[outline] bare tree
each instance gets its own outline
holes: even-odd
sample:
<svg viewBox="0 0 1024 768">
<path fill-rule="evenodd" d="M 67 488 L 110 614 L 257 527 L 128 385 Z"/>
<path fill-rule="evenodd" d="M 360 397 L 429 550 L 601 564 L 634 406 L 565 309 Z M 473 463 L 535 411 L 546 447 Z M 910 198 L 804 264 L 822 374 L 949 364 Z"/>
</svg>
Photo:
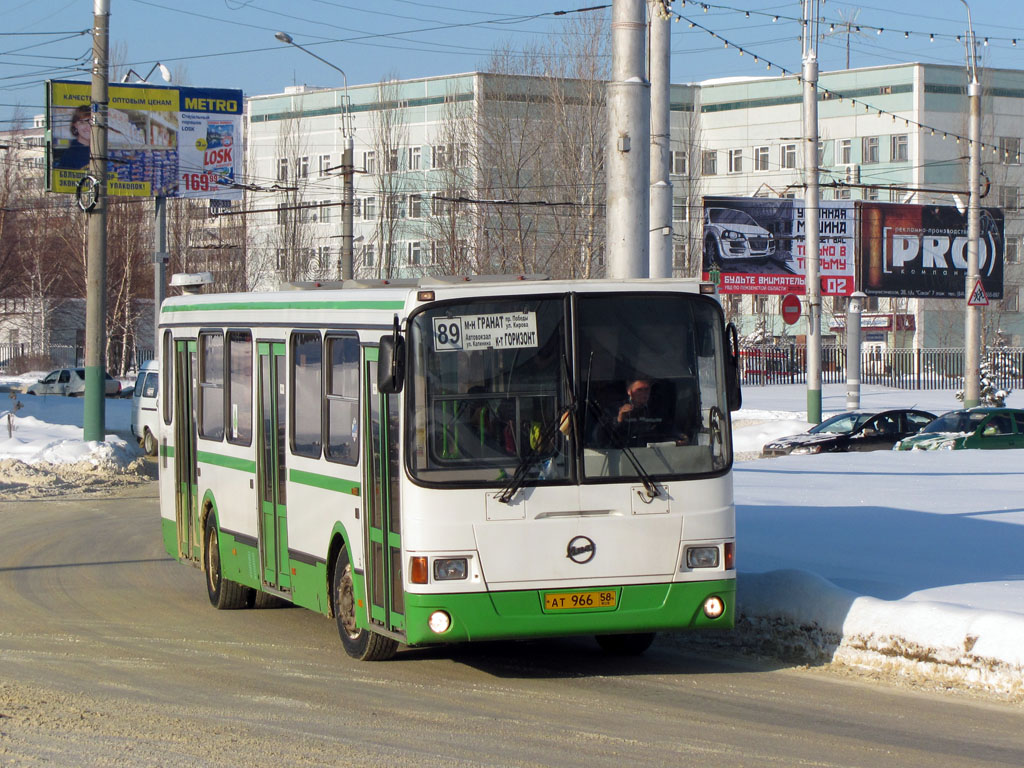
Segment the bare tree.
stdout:
<svg viewBox="0 0 1024 768">
<path fill-rule="evenodd" d="M 378 85 L 377 101 L 382 107 L 375 112 L 371 129 L 372 147 L 368 156 L 373 158 L 376 167 L 363 169 L 369 174 L 373 174 L 374 189 L 378 203 L 375 231 L 373 237 L 379 255 L 374 268 L 376 278 L 393 279 L 398 273 L 398 236 L 407 191 L 404 176 L 400 171 L 400 153 L 408 145 L 408 130 L 406 122 L 406 110 L 399 100 L 399 91 L 395 79 L 384 79 Z"/>
</svg>

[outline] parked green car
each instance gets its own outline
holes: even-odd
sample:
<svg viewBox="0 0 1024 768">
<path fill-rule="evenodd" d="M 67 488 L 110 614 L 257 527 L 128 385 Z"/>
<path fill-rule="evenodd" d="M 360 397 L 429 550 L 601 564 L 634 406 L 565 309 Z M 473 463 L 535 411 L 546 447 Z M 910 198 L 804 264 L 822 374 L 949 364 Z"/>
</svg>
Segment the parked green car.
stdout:
<svg viewBox="0 0 1024 768">
<path fill-rule="evenodd" d="M 928 424 L 917 433 L 894 444 L 894 450 L 984 449 L 1001 449 L 1024 448 L 1024 410 L 1010 408 L 978 407 L 972 409 L 954 411 L 944 414 Z"/>
</svg>

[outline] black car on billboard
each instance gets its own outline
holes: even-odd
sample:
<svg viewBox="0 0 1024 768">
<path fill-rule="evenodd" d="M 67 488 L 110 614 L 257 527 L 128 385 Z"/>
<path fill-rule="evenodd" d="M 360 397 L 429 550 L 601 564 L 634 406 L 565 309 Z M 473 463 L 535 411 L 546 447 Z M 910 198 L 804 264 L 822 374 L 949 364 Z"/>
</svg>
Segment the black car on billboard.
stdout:
<svg viewBox="0 0 1024 768">
<path fill-rule="evenodd" d="M 935 414 L 915 409 L 892 409 L 881 411 L 852 411 L 839 414 L 828 419 L 804 433 L 777 439 L 763 445 L 762 457 L 839 452 L 890 450 L 897 441 L 914 434 L 935 418 Z"/>
</svg>

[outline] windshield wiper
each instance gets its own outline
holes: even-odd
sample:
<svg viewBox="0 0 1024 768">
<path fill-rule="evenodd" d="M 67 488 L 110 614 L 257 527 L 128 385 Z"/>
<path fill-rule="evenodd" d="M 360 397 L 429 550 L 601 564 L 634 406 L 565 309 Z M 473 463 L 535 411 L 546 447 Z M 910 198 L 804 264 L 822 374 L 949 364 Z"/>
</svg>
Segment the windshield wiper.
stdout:
<svg viewBox="0 0 1024 768">
<path fill-rule="evenodd" d="M 632 449 L 609 422 L 599 404 L 592 400 L 587 399 L 587 407 L 594 413 L 599 424 L 611 438 L 616 448 L 622 451 L 632 465 L 643 485 L 649 501 L 659 496 L 658 487 L 642 465 Z"/>
<path fill-rule="evenodd" d="M 537 441 L 521 459 L 511 479 L 496 497 L 499 502 L 508 504 L 525 482 L 529 470 L 541 456 L 541 447 L 549 444 L 561 424 L 565 423 L 566 419 L 572 419 L 572 405 L 557 418 L 546 424 Z"/>
</svg>

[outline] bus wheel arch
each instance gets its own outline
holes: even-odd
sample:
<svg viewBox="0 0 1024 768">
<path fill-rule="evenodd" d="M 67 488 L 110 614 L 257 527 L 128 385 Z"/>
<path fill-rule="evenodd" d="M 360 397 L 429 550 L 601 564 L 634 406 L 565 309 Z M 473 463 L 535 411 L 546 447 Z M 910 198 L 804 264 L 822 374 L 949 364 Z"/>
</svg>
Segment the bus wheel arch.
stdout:
<svg viewBox="0 0 1024 768">
<path fill-rule="evenodd" d="M 391 659 L 397 650 L 397 641 L 365 628 L 358 628 L 355 614 L 357 599 L 355 594 L 351 562 L 347 545 L 337 548 L 331 580 L 331 602 L 342 644 L 348 656 L 363 661 L 381 661 Z"/>
<path fill-rule="evenodd" d="M 207 500 L 204 504 L 202 519 L 203 540 L 202 561 L 209 600 L 213 606 L 219 610 L 229 610 L 249 607 L 249 589 L 223 576 L 221 563 L 219 543 L 219 530 L 216 513 L 211 502 Z"/>
</svg>

